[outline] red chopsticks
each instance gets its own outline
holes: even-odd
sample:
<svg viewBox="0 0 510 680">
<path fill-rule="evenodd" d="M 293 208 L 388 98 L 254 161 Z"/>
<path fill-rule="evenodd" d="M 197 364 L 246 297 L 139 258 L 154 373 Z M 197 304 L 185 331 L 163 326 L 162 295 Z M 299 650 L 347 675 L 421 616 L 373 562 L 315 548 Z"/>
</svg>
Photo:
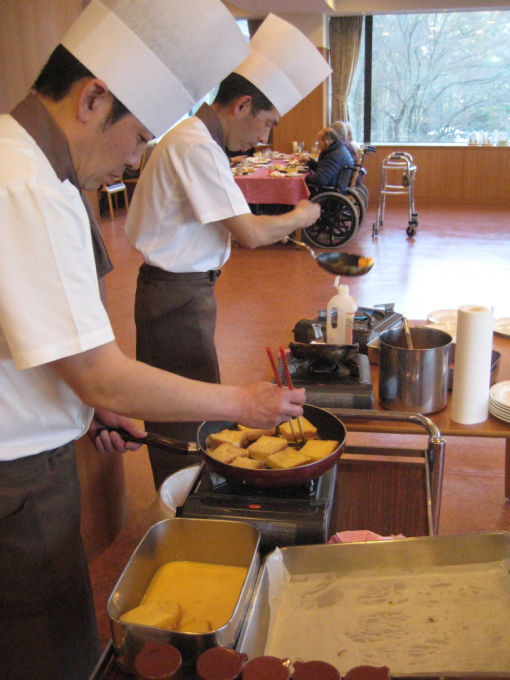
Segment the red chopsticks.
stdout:
<svg viewBox="0 0 510 680">
<path fill-rule="evenodd" d="M 286 354 L 284 347 L 280 347 L 280 354 L 286 377 L 287 383 L 290 391 L 294 389 L 293 385 L 289 371 L 288 366 Z M 305 440 L 302 425 L 300 417 L 297 418 L 297 419 L 301 437 L 303 442 Z"/>
<path fill-rule="evenodd" d="M 283 387 L 279 374 L 273 355 L 271 350 L 269 346 L 265 349 L 272 367 L 275 380 L 277 384 L 280 388 Z"/>
<path fill-rule="evenodd" d="M 281 389 L 283 385 L 270 347 L 266 347 L 266 352 L 270 361 L 275 379 L 277 384 Z M 280 354 L 286 378 L 287 384 L 290 390 L 294 390 L 288 367 L 286 356 L 284 348 L 280 346 Z M 289 419 L 289 423 L 294 440 L 298 443 L 298 439 L 293 424 L 292 419 Z M 298 423 L 302 440 L 305 441 L 301 422 L 298 416 Z"/>
</svg>

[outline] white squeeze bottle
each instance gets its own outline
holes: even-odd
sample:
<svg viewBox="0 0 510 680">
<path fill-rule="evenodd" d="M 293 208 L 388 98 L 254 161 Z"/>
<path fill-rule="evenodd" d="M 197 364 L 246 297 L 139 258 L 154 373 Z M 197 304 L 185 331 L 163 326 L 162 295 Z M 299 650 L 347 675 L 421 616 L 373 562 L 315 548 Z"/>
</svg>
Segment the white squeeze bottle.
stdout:
<svg viewBox="0 0 510 680">
<path fill-rule="evenodd" d="M 346 285 L 339 285 L 339 277 L 335 278 L 335 286 L 338 292 L 329 301 L 327 305 L 326 344 L 345 345 L 352 344 L 353 340 L 353 326 L 355 313 L 357 309 L 357 305 L 355 301 L 349 294 L 349 287 Z"/>
</svg>

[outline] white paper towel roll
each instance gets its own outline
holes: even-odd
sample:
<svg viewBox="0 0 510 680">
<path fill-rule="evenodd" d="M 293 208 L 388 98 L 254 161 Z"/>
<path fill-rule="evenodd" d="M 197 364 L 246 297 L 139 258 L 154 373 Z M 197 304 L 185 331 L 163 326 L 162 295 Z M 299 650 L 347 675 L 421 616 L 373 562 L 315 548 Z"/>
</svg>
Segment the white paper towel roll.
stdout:
<svg viewBox="0 0 510 680">
<path fill-rule="evenodd" d="M 493 309 L 488 307 L 472 305 L 466 305 L 459 308 L 458 313 L 451 410 L 451 419 L 456 422 L 464 424 L 478 423 L 487 419 L 488 415 L 490 380 L 490 371 L 493 335 Z"/>
</svg>

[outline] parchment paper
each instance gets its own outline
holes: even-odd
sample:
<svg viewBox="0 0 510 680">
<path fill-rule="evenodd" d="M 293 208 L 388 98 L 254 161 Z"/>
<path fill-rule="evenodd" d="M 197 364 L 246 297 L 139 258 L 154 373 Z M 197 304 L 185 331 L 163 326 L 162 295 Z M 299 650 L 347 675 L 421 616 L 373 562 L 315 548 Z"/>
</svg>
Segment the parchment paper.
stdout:
<svg viewBox="0 0 510 680">
<path fill-rule="evenodd" d="M 389 667 L 391 674 L 510 671 L 510 563 L 506 560 L 486 563 L 437 567 L 417 567 L 353 572 L 348 575 L 333 572 L 292 575 L 285 568 L 279 551 L 275 551 L 268 564 L 270 607 L 270 623 L 265 653 L 294 660 L 319 659 L 331 663 L 343 674 L 353 667 L 364 664 Z"/>
</svg>

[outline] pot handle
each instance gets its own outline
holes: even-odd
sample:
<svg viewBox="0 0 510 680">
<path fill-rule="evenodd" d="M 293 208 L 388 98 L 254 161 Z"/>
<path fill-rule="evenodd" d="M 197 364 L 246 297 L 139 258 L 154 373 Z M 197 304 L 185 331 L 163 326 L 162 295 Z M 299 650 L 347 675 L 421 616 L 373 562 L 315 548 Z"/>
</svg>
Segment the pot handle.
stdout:
<svg viewBox="0 0 510 680">
<path fill-rule="evenodd" d="M 136 437 L 132 435 L 123 428 L 102 428 L 102 430 L 106 430 L 109 432 L 116 432 L 121 436 L 124 441 L 134 442 L 144 444 L 158 446 L 165 449 L 171 449 L 175 452 L 180 453 L 191 453 L 200 451 L 198 444 L 194 442 L 187 442 L 176 440 L 154 433 L 148 432 L 146 437 Z M 176 449 L 179 451 L 174 451 Z"/>
</svg>

